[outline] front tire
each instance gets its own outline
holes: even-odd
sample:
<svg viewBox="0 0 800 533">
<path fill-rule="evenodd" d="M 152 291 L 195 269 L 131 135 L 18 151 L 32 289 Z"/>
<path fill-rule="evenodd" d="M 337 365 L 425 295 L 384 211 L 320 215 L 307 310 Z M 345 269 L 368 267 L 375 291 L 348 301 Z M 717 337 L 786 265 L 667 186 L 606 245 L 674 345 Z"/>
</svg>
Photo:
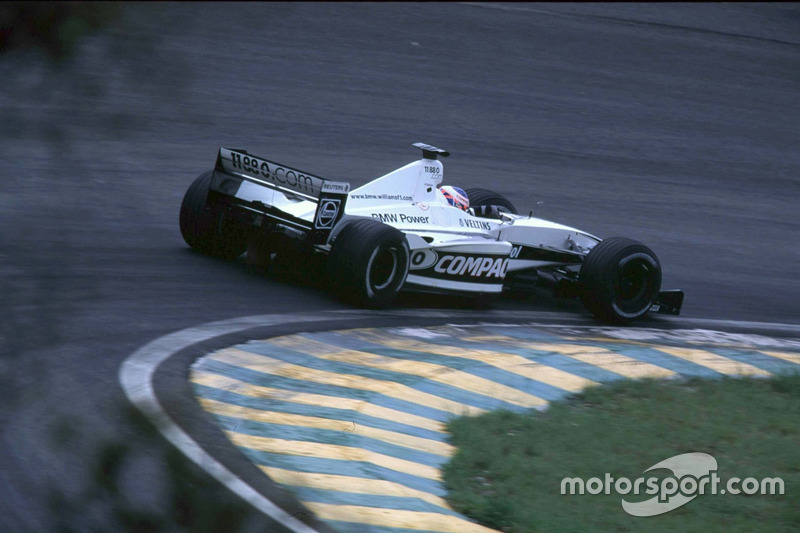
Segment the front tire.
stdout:
<svg viewBox="0 0 800 533">
<path fill-rule="evenodd" d="M 190 186 L 184 196 L 180 211 L 179 222 L 181 234 L 185 241 L 191 248 L 204 254 L 225 259 L 234 259 L 243 253 L 247 246 L 247 232 L 233 218 L 227 211 L 218 206 L 208 205 L 208 196 L 213 172 L 209 171 L 199 176 Z"/>
<path fill-rule="evenodd" d="M 374 308 L 384 307 L 394 300 L 405 281 L 408 273 L 410 252 L 406 237 L 400 230 L 374 220 L 360 219 L 348 223 L 342 228 L 332 245 L 329 260 L 329 269 L 332 284 L 341 298 L 357 305 Z"/>
<path fill-rule="evenodd" d="M 612 323 L 621 324 L 629 323 L 645 315 L 656 299 L 660 290 L 662 275 L 660 263 L 655 254 L 644 244 L 628 238 L 613 237 L 602 241 L 594 247 L 586 257 L 580 271 L 579 278 L 582 304 L 599 319 Z"/>
</svg>

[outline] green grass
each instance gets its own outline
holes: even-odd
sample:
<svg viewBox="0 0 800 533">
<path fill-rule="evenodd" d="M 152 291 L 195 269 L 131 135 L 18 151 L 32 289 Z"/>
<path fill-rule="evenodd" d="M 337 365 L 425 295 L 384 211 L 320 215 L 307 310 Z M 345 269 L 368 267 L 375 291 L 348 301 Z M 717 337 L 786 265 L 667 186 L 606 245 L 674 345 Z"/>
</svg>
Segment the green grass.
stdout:
<svg viewBox="0 0 800 533">
<path fill-rule="evenodd" d="M 670 380 L 621 381 L 611 385 L 591 388 L 564 401 L 553 403 L 547 411 L 521 414 L 502 411 L 454 420 L 448 427 L 458 451 L 443 471 L 453 508 L 487 526 L 507 532 L 550 531 L 800 531 L 800 375 L 787 375 L 770 379 Z M 785 495 L 701 495 L 676 510 L 654 517 L 631 517 L 621 508 L 622 495 L 561 495 L 561 480 L 566 477 L 603 478 L 606 471 L 615 478 L 659 477 L 661 470 L 643 474 L 644 470 L 665 459 L 688 452 L 705 452 L 717 459 L 721 488 L 730 477 L 781 477 L 785 483 Z M 644 501 L 652 496 L 628 494 L 627 501 Z"/>
</svg>

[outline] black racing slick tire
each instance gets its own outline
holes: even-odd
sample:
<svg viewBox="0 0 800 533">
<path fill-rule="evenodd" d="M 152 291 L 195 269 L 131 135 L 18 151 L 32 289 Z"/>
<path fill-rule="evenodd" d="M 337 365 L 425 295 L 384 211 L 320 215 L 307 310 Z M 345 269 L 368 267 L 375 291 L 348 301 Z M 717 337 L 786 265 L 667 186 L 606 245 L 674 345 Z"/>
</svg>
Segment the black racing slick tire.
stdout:
<svg viewBox="0 0 800 533">
<path fill-rule="evenodd" d="M 233 259 L 244 253 L 247 246 L 247 232 L 226 210 L 218 206 L 208 205 L 208 195 L 213 172 L 209 171 L 201 175 L 193 182 L 184 195 L 180 211 L 179 221 L 181 234 L 186 243 L 193 249 L 204 254 L 225 259 Z"/>
<path fill-rule="evenodd" d="M 331 282 L 339 297 L 348 302 L 365 307 L 376 308 L 385 307 L 394 300 L 404 283 L 408 274 L 410 259 L 409 246 L 404 234 L 399 230 L 375 220 L 361 219 L 347 223 L 338 234 L 332 244 L 328 263 Z"/>
<path fill-rule="evenodd" d="M 465 190 L 468 198 L 470 207 L 489 206 L 493 205 L 501 207 L 513 215 L 518 213 L 514 205 L 506 198 L 498 193 L 487 189 L 479 188 L 470 188 Z"/>
<path fill-rule="evenodd" d="M 658 296 L 661 287 L 662 273 L 660 263 L 656 255 L 645 245 L 635 240 L 619 237 L 612 237 L 602 241 L 594 247 L 586 257 L 579 273 L 579 282 L 582 302 L 586 308 L 602 321 L 618 324 L 626 324 L 642 317 L 646 314 Z"/>
</svg>

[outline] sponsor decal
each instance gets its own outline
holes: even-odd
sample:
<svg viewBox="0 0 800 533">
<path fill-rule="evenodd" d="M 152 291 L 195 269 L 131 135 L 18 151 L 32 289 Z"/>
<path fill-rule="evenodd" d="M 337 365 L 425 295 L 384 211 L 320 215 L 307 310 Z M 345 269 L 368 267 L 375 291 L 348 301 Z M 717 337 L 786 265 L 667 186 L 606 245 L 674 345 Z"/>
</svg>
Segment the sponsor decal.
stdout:
<svg viewBox="0 0 800 533">
<path fill-rule="evenodd" d="M 422 249 L 413 252 L 410 259 L 410 270 L 415 271 L 415 274 L 427 277 L 482 283 L 499 283 L 504 279 L 507 271 L 509 258 L 504 256 L 489 256 L 477 254 L 461 254 L 438 252 L 428 249 Z"/>
<path fill-rule="evenodd" d="M 459 221 L 460 226 L 469 228 L 482 230 L 489 231 L 492 229 L 490 222 L 480 221 L 464 218 L 460 218 Z"/>
<path fill-rule="evenodd" d="M 393 213 L 372 213 L 371 216 L 385 223 L 423 224 L 430 224 L 430 216 L 417 216 Z"/>
<path fill-rule="evenodd" d="M 430 224 L 429 216 L 411 216 L 403 214 L 399 214 L 401 222 L 405 223 L 424 224 Z"/>
<path fill-rule="evenodd" d="M 351 194 L 350 198 L 354 200 L 376 200 L 399 201 L 405 201 L 409 202 L 413 201 L 413 196 L 408 196 L 396 194 L 390 194 L 382 193 L 380 194 Z"/>
<path fill-rule="evenodd" d="M 340 193 L 347 193 L 350 188 L 350 184 L 345 182 L 325 181 L 322 185 L 321 192 Z"/>
<path fill-rule="evenodd" d="M 339 199 L 329 199 L 331 198 L 322 200 L 318 209 L 317 218 L 315 222 L 315 229 L 331 229 L 333 226 L 339 212 L 341 200 Z"/>
<path fill-rule="evenodd" d="M 253 156 L 239 153 L 234 151 L 230 151 L 232 168 L 246 172 L 256 177 L 261 178 L 311 194 L 315 194 L 316 190 L 314 185 L 315 181 L 321 181 L 321 178 L 309 175 L 297 170 L 284 167 L 273 162 L 263 160 Z"/>
<path fill-rule="evenodd" d="M 513 244 L 510 254 L 510 258 L 514 259 L 574 264 L 581 262 L 581 254 L 574 252 L 552 250 L 539 247 L 527 246 L 520 244 Z"/>
<path fill-rule="evenodd" d="M 426 203 L 417 203 L 418 207 L 423 210 L 427 210 L 429 209 L 429 205 Z"/>
<path fill-rule="evenodd" d="M 456 276 L 461 276 L 480 277 L 504 279 L 508 264 L 508 258 L 500 257 L 465 256 L 463 255 L 444 255 L 438 261 L 434 267 L 434 271 L 441 274 L 445 273 Z"/>
<path fill-rule="evenodd" d="M 420 270 L 429 268 L 435 265 L 438 259 L 438 255 L 432 250 L 426 249 L 424 250 L 418 250 L 413 253 L 411 257 L 411 261 L 410 270 Z"/>
</svg>

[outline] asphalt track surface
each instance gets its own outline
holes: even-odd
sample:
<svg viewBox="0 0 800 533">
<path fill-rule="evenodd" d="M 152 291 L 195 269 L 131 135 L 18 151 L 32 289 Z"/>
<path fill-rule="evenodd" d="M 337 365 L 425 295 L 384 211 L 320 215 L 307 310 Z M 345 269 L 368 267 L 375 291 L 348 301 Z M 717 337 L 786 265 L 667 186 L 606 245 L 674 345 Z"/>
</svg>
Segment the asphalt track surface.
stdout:
<svg viewBox="0 0 800 533">
<path fill-rule="evenodd" d="M 0 199 L 1 388 L 0 523 L 8 531 L 111 530 L 127 517 L 161 516 L 163 529 L 191 528 L 186 504 L 170 491 L 169 472 L 183 471 L 161 440 L 133 422 L 116 375 L 123 360 L 148 341 L 194 325 L 249 315 L 347 309 L 316 286 L 251 273 L 243 263 L 228 264 L 196 255 L 184 247 L 176 225 L 179 203 L 192 178 L 211 167 L 217 146 L 235 146 L 328 177 L 360 184 L 417 158 L 411 142 L 424 141 L 449 149 L 444 181 L 463 186 L 488 186 L 512 198 L 522 212 L 538 208 L 537 214 L 606 237 L 623 234 L 651 245 L 664 264 L 664 286 L 686 290 L 685 317 L 798 324 L 800 310 L 797 200 L 800 195 L 800 8 L 793 4 L 572 5 L 524 4 L 225 4 L 128 5 L 123 19 L 103 33 L 87 38 L 72 61 L 54 68 L 34 53 L 0 57 L 0 160 L 5 187 Z M 577 304 L 538 299 L 500 301 L 495 309 L 583 313 Z M 225 505 L 227 492 L 194 473 L 196 493 Z M 244 508 L 239 514 L 241 530 L 263 530 L 263 517 Z M 463 302 L 428 298 L 421 305 L 457 309 Z M 397 308 L 413 309 L 419 302 L 404 297 Z"/>
</svg>

